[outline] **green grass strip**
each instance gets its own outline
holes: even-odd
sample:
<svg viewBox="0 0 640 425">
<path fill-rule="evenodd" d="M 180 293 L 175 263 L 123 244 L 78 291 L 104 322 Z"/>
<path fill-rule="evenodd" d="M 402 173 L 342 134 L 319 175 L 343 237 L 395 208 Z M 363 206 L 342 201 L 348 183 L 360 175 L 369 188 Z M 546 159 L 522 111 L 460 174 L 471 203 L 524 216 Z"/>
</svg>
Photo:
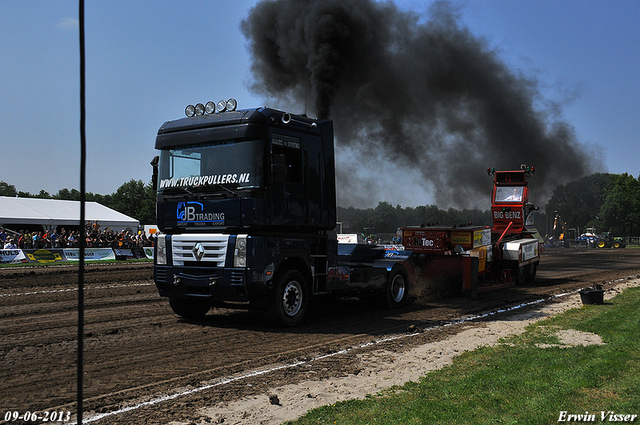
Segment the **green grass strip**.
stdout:
<svg viewBox="0 0 640 425">
<path fill-rule="evenodd" d="M 457 357 L 450 366 L 429 373 L 417 381 L 387 390 L 363 400 L 352 400 L 314 409 L 301 418 L 287 424 L 511 424 L 610 423 L 609 416 L 602 421 L 602 413 L 640 415 L 640 288 L 631 288 L 604 304 L 584 306 L 529 325 L 523 334 L 504 339 L 495 347 L 482 347 Z M 571 329 L 599 334 L 605 344 L 601 345 L 540 348 L 540 344 L 559 344 L 556 330 Z M 570 415 L 586 415 L 585 419 L 568 422 Z M 640 423 L 640 418 L 636 417 L 633 423 Z"/>
</svg>

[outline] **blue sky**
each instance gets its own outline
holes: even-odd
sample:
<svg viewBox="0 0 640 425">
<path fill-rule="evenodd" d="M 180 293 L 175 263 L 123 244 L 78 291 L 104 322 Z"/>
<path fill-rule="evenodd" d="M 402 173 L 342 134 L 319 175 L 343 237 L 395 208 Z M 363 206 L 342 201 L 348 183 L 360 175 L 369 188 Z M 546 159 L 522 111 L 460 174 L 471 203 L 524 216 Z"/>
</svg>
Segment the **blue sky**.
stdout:
<svg viewBox="0 0 640 425">
<path fill-rule="evenodd" d="M 192 3 L 169 1 L 85 1 L 87 72 L 87 191 L 108 195 L 130 179 L 150 181 L 155 133 L 164 121 L 181 117 L 187 104 L 235 97 L 241 109 L 263 105 L 267 102 L 249 91 L 250 61 L 240 23 L 256 0 L 215 0 Z M 599 171 L 640 175 L 640 25 L 640 1 L 467 0 L 459 4 L 461 20 L 476 36 L 484 37 L 512 69 L 537 79 L 545 102 L 557 104 L 565 119 L 575 127 L 579 141 L 603 156 L 605 169 Z M 79 188 L 79 57 L 77 15 L 77 1 L 1 0 L 0 15 L 4 17 L 0 30 L 0 121 L 2 152 L 0 179 L 23 191 L 38 193 L 42 188 L 52 194 L 63 188 Z M 397 190 L 371 197 L 372 207 L 382 200 L 405 206 L 429 204 L 428 200 L 402 196 Z M 431 1 L 396 1 L 401 8 L 426 15 Z"/>
</svg>

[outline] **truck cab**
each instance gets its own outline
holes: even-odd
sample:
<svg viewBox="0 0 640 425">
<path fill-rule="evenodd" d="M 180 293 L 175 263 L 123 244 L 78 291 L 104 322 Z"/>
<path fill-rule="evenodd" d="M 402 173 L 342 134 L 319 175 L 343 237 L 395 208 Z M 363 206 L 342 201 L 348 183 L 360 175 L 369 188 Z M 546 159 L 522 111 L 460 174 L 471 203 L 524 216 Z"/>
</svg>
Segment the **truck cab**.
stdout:
<svg viewBox="0 0 640 425">
<path fill-rule="evenodd" d="M 157 193 L 157 224 L 160 231 L 155 248 L 154 280 L 161 296 L 167 297 L 174 312 L 182 317 L 201 318 L 213 307 L 246 308 L 262 309 L 273 322 L 292 327 L 304 318 L 309 300 L 315 296 L 349 294 L 360 296 L 379 295 L 389 307 L 404 305 L 408 296 L 407 272 L 401 263 L 407 255 L 387 258 L 385 250 L 372 245 L 354 244 L 339 244 L 336 232 L 336 199 L 333 130 L 333 121 L 314 119 L 268 108 L 236 110 L 236 102 L 230 100 L 186 107 L 186 118 L 165 122 L 158 131 L 154 147 L 161 152 L 152 162 Z"/>
<path fill-rule="evenodd" d="M 158 131 L 155 146 L 160 154 L 152 163 L 157 194 L 157 223 L 160 233 L 157 239 L 154 269 L 154 279 L 160 294 L 169 298 L 170 304 L 177 314 L 187 317 L 201 317 L 213 306 L 234 306 L 244 304 L 251 306 L 279 305 L 272 312 L 276 320 L 295 325 L 301 318 L 310 294 L 327 292 L 327 256 L 338 250 L 334 230 L 336 219 L 333 132 L 333 121 L 312 119 L 267 108 L 235 110 L 235 101 L 224 102 L 186 107 L 187 117 L 164 123 Z M 282 302 L 272 301 L 279 296 Z"/>
</svg>

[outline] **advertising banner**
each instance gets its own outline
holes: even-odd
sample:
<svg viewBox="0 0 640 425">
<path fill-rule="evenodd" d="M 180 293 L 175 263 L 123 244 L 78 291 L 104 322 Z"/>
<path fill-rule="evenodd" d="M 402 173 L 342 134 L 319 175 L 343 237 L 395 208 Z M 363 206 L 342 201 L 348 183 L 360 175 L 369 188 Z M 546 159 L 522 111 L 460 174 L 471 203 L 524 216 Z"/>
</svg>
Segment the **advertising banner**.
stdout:
<svg viewBox="0 0 640 425">
<path fill-rule="evenodd" d="M 524 244 L 522 247 L 522 261 L 530 260 L 530 259 L 538 257 L 539 253 L 538 252 L 538 248 L 539 244 L 537 240 L 535 242 Z"/>
<path fill-rule="evenodd" d="M 149 259 L 149 258 L 146 251 L 150 248 L 151 252 L 152 257 L 150 258 L 153 258 L 153 247 L 135 247 L 131 249 L 131 250 L 133 254 L 134 258 L 139 259 Z"/>
<path fill-rule="evenodd" d="M 447 249 L 446 242 L 447 233 L 442 230 L 407 229 L 403 227 L 403 244 L 407 250 L 416 252 L 442 254 Z"/>
<path fill-rule="evenodd" d="M 144 253 L 147 259 L 153 259 L 154 257 L 154 247 L 144 247 Z"/>
<path fill-rule="evenodd" d="M 0 263 L 15 263 L 28 262 L 27 258 L 22 250 L 18 249 L 10 249 L 6 250 L 0 250 Z"/>
<path fill-rule="evenodd" d="M 358 234 L 339 234 L 337 235 L 338 243 L 347 244 L 353 244 L 364 243 L 364 242 L 361 237 L 358 236 Z"/>
<path fill-rule="evenodd" d="M 115 260 L 116 258 L 113 249 L 109 248 L 86 248 L 85 251 L 84 261 L 101 260 Z M 80 250 L 76 248 L 69 248 L 62 250 L 67 260 L 72 261 L 79 261 L 79 256 Z"/>
<path fill-rule="evenodd" d="M 62 262 L 66 260 L 64 253 L 62 249 L 31 249 L 29 250 L 23 250 L 29 262 L 43 263 L 47 263 Z"/>
<path fill-rule="evenodd" d="M 114 251 L 116 259 L 120 261 L 127 260 L 135 259 L 136 257 L 131 249 L 128 249 L 114 248 Z"/>
</svg>

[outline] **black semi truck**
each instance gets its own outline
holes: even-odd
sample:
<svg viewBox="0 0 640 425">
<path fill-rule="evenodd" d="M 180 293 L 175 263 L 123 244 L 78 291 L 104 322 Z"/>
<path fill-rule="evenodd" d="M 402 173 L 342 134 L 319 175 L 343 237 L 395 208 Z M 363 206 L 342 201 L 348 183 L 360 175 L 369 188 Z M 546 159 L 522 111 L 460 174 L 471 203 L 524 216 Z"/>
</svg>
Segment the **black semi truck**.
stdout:
<svg viewBox="0 0 640 425">
<path fill-rule="evenodd" d="M 396 253 L 391 259 L 386 249 L 362 244 L 338 244 L 336 234 L 336 197 L 333 130 L 332 120 L 313 119 L 268 108 L 236 110 L 236 102 L 232 100 L 187 106 L 187 117 L 164 123 L 158 131 L 155 146 L 161 154 L 152 161 L 154 168 L 153 182 L 157 189 L 157 223 L 159 231 L 155 247 L 154 279 L 161 296 L 167 297 L 174 312 L 183 317 L 195 318 L 204 316 L 213 307 L 260 308 L 272 319 L 287 326 L 296 325 L 303 319 L 310 298 L 319 295 L 352 293 L 364 296 L 376 295 L 391 307 L 406 303 L 408 292 L 408 273 L 402 262 L 409 254 Z"/>
</svg>

